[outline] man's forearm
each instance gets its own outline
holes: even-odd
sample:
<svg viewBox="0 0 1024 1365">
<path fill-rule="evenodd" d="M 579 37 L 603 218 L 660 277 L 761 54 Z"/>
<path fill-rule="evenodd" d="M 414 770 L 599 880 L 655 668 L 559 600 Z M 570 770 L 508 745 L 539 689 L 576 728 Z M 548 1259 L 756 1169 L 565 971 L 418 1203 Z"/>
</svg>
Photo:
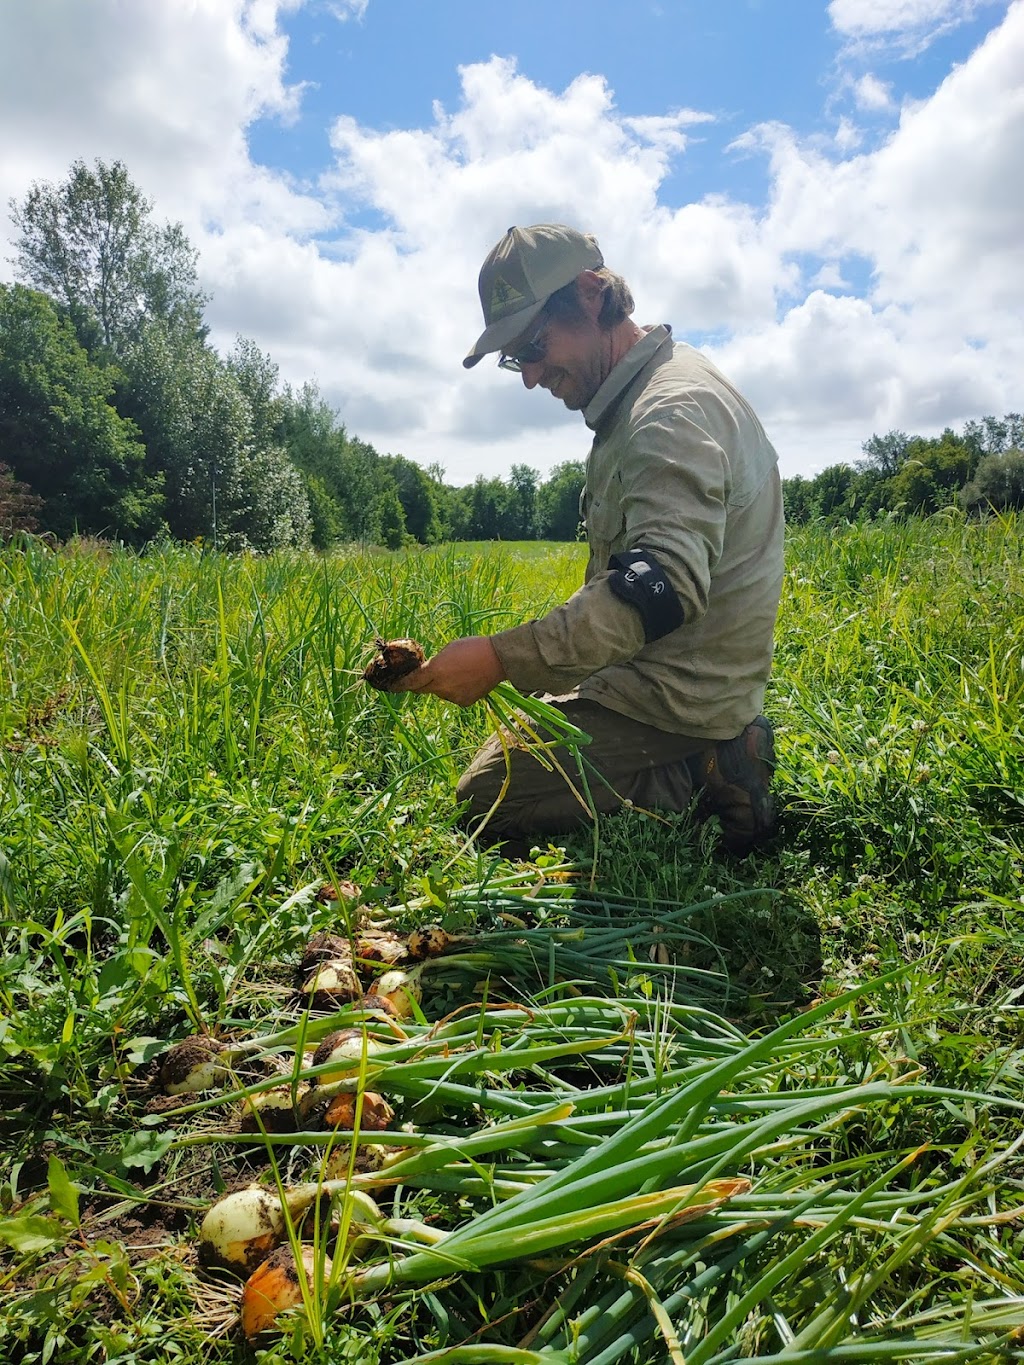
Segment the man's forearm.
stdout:
<svg viewBox="0 0 1024 1365">
<path fill-rule="evenodd" d="M 547 691 L 557 694 L 567 692 L 600 669 L 633 657 L 644 645 L 644 628 L 637 610 L 614 596 L 604 581 L 607 575 L 599 575 L 544 617 L 496 634 L 490 640 L 507 677 L 523 692 Z"/>
</svg>

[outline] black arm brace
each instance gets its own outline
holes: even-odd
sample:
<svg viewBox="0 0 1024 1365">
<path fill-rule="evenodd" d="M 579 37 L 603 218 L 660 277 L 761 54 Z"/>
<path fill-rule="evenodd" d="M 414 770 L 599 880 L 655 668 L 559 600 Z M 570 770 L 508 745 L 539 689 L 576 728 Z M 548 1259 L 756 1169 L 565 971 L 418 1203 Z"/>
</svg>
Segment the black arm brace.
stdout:
<svg viewBox="0 0 1024 1365">
<path fill-rule="evenodd" d="M 607 584 L 616 596 L 640 612 L 647 644 L 655 641 L 675 630 L 685 621 L 684 612 L 674 588 L 651 551 L 640 547 L 610 556 L 608 568 L 612 571 Z"/>
</svg>

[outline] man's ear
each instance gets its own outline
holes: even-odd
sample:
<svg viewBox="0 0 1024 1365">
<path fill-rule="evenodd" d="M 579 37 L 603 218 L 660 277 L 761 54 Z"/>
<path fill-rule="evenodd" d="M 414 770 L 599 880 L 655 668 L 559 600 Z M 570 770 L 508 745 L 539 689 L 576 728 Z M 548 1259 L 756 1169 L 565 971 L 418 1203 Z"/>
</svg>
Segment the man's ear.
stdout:
<svg viewBox="0 0 1024 1365">
<path fill-rule="evenodd" d="M 598 274 L 590 270 L 583 270 L 577 278 L 577 294 L 579 302 L 589 320 L 595 324 L 603 306 L 605 290 L 604 282 Z"/>
</svg>

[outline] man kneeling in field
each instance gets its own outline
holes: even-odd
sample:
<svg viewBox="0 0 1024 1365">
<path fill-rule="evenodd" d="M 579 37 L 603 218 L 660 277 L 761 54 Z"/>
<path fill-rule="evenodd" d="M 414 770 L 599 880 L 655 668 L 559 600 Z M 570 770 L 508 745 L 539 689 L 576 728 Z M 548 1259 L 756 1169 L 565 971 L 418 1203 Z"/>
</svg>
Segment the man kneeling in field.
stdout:
<svg viewBox="0 0 1024 1365">
<path fill-rule="evenodd" d="M 525 693 L 539 692 L 593 739 L 585 754 L 605 780 L 589 784 L 598 811 L 613 811 L 625 801 L 652 810 L 683 812 L 698 791 L 698 814 L 719 816 L 725 848 L 740 855 L 763 843 L 774 830 L 772 729 L 762 710 L 783 573 L 783 507 L 777 456 L 752 409 L 716 368 L 693 347 L 673 341 L 669 326 L 640 327 L 631 319 L 634 303 L 626 282 L 606 268 L 595 239 L 561 224 L 511 228 L 487 257 L 478 281 L 486 328 L 463 363 L 467 368 L 494 352 L 501 368 L 520 374 L 527 389 L 543 388 L 582 416 L 594 434 L 581 506 L 591 552 L 583 587 L 543 618 L 499 633 L 454 640 L 394 688 L 430 693 L 464 706 L 479 700 L 506 678 Z M 496 838 L 517 842 L 566 831 L 586 816 L 562 776 L 523 750 L 512 750 L 510 787 L 487 826 Z M 479 751 L 457 788 L 472 817 L 482 817 L 494 803 L 506 776 L 506 756 L 496 736 Z"/>
</svg>

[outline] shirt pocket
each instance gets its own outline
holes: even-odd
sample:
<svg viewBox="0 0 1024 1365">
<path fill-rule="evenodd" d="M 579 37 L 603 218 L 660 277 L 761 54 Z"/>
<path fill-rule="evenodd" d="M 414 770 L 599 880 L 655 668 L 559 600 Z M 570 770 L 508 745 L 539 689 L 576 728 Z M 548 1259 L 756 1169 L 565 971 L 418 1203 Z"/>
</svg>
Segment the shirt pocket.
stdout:
<svg viewBox="0 0 1024 1365">
<path fill-rule="evenodd" d="M 620 504 L 610 499 L 591 498 L 588 504 L 586 518 L 587 534 L 592 556 L 598 563 L 599 568 L 607 568 L 607 561 L 613 545 L 624 538 L 625 528 L 625 520 Z"/>
</svg>

